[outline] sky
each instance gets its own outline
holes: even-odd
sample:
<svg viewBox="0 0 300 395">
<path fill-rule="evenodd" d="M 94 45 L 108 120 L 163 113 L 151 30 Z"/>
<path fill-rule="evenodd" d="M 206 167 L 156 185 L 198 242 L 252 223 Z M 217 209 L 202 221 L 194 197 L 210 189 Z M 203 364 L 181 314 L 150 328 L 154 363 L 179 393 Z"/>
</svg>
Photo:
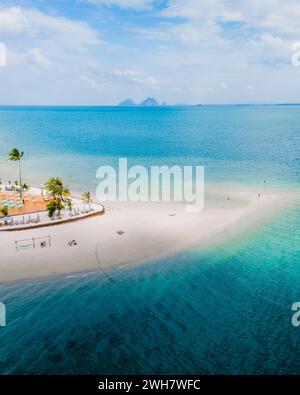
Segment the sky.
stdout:
<svg viewBox="0 0 300 395">
<path fill-rule="evenodd" d="M 128 97 L 139 103 L 146 97 L 156 97 L 160 102 L 196 104 L 300 102 L 300 0 L 52 0 L 0 0 L 0 48 L 6 48 L 4 65 L 0 55 L 0 104 L 49 105 L 114 105 Z"/>
</svg>

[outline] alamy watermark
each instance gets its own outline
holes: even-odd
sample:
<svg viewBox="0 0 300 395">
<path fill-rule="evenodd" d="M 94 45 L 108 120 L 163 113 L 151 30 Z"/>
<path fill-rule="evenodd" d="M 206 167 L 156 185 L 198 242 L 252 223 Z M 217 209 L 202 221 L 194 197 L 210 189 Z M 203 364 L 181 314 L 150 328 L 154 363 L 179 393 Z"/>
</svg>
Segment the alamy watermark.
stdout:
<svg viewBox="0 0 300 395">
<path fill-rule="evenodd" d="M 0 42 L 0 67 L 6 67 L 7 61 L 6 45 L 2 42 Z"/>
<path fill-rule="evenodd" d="M 300 41 L 293 43 L 291 50 L 292 50 L 292 54 L 291 61 L 293 66 L 295 67 L 299 67 L 300 65 Z"/>
<path fill-rule="evenodd" d="M 299 327 L 300 325 L 300 302 L 295 302 L 292 306 L 292 311 L 295 313 L 292 316 L 291 322 L 294 327 Z"/>
<path fill-rule="evenodd" d="M 6 326 L 6 307 L 4 303 L 0 302 L 0 327 Z"/>
<path fill-rule="evenodd" d="M 185 166 L 173 165 L 172 167 L 166 166 L 150 166 L 149 168 L 139 165 L 128 167 L 128 163 L 127 158 L 119 158 L 118 167 L 108 166 L 102 166 L 97 169 L 96 177 L 101 180 L 98 185 L 96 192 L 97 199 L 102 202 L 109 201 L 114 201 L 149 202 L 147 201 L 157 202 L 161 201 L 166 202 L 173 201 L 185 203 L 185 208 L 187 212 L 200 212 L 204 206 L 204 166 Z"/>
</svg>

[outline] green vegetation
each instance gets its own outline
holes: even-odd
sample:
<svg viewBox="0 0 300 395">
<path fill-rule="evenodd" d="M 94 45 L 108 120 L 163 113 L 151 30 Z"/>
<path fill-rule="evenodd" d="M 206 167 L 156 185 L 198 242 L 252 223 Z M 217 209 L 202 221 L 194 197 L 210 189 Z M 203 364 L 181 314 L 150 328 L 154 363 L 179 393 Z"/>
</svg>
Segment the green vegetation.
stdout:
<svg viewBox="0 0 300 395">
<path fill-rule="evenodd" d="M 48 180 L 45 184 L 45 186 L 47 190 L 54 200 L 55 199 L 60 199 L 60 200 L 65 202 L 67 197 L 70 196 L 70 190 L 63 185 L 63 183 L 61 179 L 57 177 L 53 177 Z"/>
<path fill-rule="evenodd" d="M 64 209 L 64 205 L 63 205 L 61 200 L 59 199 L 52 199 L 47 206 L 48 214 L 50 218 L 56 213 L 59 215 L 62 210 Z"/>
<path fill-rule="evenodd" d="M 15 184 L 18 185 L 22 186 L 22 177 L 21 160 L 24 156 L 24 152 L 23 151 L 19 151 L 17 148 L 13 148 L 9 153 L 9 160 L 14 162 L 18 162 L 19 168 L 19 182 Z M 22 189 L 20 186 L 20 197 L 22 197 Z"/>
<path fill-rule="evenodd" d="M 81 195 L 82 200 L 84 200 L 87 204 L 88 202 L 88 204 L 92 202 L 91 194 L 90 192 L 86 192 Z"/>
<path fill-rule="evenodd" d="M 8 214 L 8 208 L 7 207 L 3 207 L 0 211 L 0 212 L 2 215 L 2 216 L 6 217 Z"/>
<path fill-rule="evenodd" d="M 70 208 L 71 200 L 66 198 L 71 195 L 69 189 L 65 187 L 61 179 L 57 177 L 51 177 L 45 184 L 46 190 L 48 191 L 52 198 L 47 206 L 48 213 L 49 217 L 51 217 L 56 213 L 59 215 L 61 211 L 65 208 L 64 203 L 66 202 L 70 210 Z"/>
<path fill-rule="evenodd" d="M 73 207 L 72 206 L 72 200 L 71 199 L 67 199 L 67 205 L 70 212 L 71 212 Z"/>
</svg>

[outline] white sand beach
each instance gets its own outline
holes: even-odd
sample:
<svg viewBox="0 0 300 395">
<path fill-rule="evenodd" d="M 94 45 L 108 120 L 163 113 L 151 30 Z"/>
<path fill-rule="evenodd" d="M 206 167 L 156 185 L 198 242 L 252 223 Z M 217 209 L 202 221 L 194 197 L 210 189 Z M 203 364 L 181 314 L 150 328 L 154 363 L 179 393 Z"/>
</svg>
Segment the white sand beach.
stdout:
<svg viewBox="0 0 300 395">
<path fill-rule="evenodd" d="M 267 221 L 272 217 L 293 204 L 300 192 L 282 191 L 264 187 L 260 190 L 256 187 L 246 187 L 235 185 L 212 185 L 206 188 L 205 210 L 198 213 L 187 213 L 182 203 L 105 203 L 106 211 L 105 215 L 93 217 L 66 224 L 54 225 L 50 227 L 12 232 L 0 232 L 0 282 L 37 278 L 98 270 L 109 270 L 116 266 L 135 263 L 171 254 L 191 246 L 205 246 L 226 241 L 230 237 L 238 237 L 243 233 L 251 230 Z M 34 248 L 17 251 L 16 240 L 29 240 L 33 238 L 42 238 L 50 236 L 51 246 L 42 247 L 36 242 Z M 69 242 L 74 240 L 76 244 L 70 246 Z"/>
</svg>

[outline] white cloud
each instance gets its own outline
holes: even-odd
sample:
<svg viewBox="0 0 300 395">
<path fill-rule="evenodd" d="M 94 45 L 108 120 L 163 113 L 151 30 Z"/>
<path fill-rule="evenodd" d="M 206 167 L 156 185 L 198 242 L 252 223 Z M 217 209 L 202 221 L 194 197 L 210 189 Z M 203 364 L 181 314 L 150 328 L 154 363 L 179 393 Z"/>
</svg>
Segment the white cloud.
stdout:
<svg viewBox="0 0 300 395">
<path fill-rule="evenodd" d="M 87 3 L 111 8 L 97 7 L 91 19 L 92 26 L 87 22 L 52 13 L 48 14 L 37 9 L 18 7 L 0 8 L 0 38 L 7 46 L 7 67 L 0 73 L 2 97 L 12 102 L 14 93 L 24 91 L 23 102 L 27 97 L 46 100 L 85 103 L 89 100 L 98 103 L 116 102 L 126 97 L 140 98 L 153 95 L 159 90 L 162 101 L 175 102 L 237 101 L 247 100 L 248 96 L 253 100 L 277 100 L 288 101 L 289 91 L 291 100 L 298 95 L 300 87 L 299 69 L 291 66 L 292 43 L 300 41 L 300 0 L 265 0 L 261 1 L 243 0 L 156 0 L 75 0 L 76 15 L 80 15 L 80 7 L 85 7 Z M 107 37 L 111 37 L 112 43 L 106 46 L 100 32 L 102 28 Z M 11 80 L 19 89 L 11 89 Z M 156 9 L 154 4 L 166 5 Z M 35 0 L 38 8 L 42 2 Z M 89 15 L 90 9 L 81 15 Z"/>
<path fill-rule="evenodd" d="M 300 33 L 300 5 L 298 0 L 267 0 L 258 2 L 243 0 L 238 3 L 238 7 L 240 8 L 241 19 L 246 22 L 253 25 L 266 29 L 270 32 L 274 32 L 277 34 L 287 34 L 296 35 Z"/>
<path fill-rule="evenodd" d="M 7 48 L 7 66 L 0 77 L 1 97 L 2 102 L 21 103 L 60 103 L 77 101 L 81 100 L 80 90 L 82 86 L 80 75 L 84 71 L 84 66 L 88 61 L 93 59 L 93 54 L 98 48 L 102 49 L 106 47 L 98 31 L 89 26 L 87 22 L 79 21 L 56 15 L 49 15 L 34 8 L 10 7 L 0 10 L 0 35 Z M 87 99 L 87 94 L 82 100 Z"/>
<path fill-rule="evenodd" d="M 124 9 L 128 8 L 132 8 L 140 10 L 147 9 L 149 8 L 154 1 L 155 0 L 82 0 L 88 3 L 99 5 L 104 5 L 109 7 L 113 6 L 117 6 Z"/>
<path fill-rule="evenodd" d="M 7 50 L 7 66 L 8 68 L 12 67 L 16 67 L 21 66 L 20 74 L 21 70 L 25 70 L 24 67 L 31 66 L 35 68 L 35 72 L 38 69 L 46 69 L 51 65 L 51 61 L 45 56 L 40 48 L 34 47 L 25 52 L 20 53 L 10 49 Z"/>
<path fill-rule="evenodd" d="M 6 32 L 14 34 L 18 34 L 21 33 L 28 27 L 26 18 L 23 14 L 22 9 L 19 7 L 12 7 L 9 9 L 0 11 L 0 31 L 1 33 Z"/>
<path fill-rule="evenodd" d="M 261 1 L 241 0 L 237 1 L 215 0 L 169 0 L 168 5 L 162 14 L 168 17 L 178 17 L 185 18 L 189 20 L 212 20 L 229 21 L 244 22 L 250 25 L 256 26 L 273 28 L 278 31 L 296 33 L 300 31 L 300 4 L 298 0 L 265 0 Z"/>
<path fill-rule="evenodd" d="M 12 36 L 17 36 L 24 40 L 30 40 L 49 41 L 65 45 L 66 50 L 71 49 L 81 49 L 87 46 L 104 44 L 100 38 L 98 32 L 93 29 L 85 22 L 72 20 L 59 16 L 48 15 L 37 10 L 33 9 L 27 9 L 19 7 L 11 7 L 0 12 L 0 31 L 8 41 Z"/>
<path fill-rule="evenodd" d="M 91 87 L 95 89 L 100 89 L 109 84 L 116 87 L 124 85 L 128 86 L 145 87 L 149 89 L 153 90 L 159 89 L 159 85 L 157 80 L 152 76 L 147 76 L 140 72 L 134 70 L 120 69 L 115 69 L 110 72 L 102 71 L 98 64 L 89 64 L 86 71 L 80 75 L 81 80 L 88 84 Z"/>
<path fill-rule="evenodd" d="M 270 47 L 277 49 L 290 50 L 291 45 L 290 44 L 288 41 L 281 39 L 283 38 L 273 36 L 272 34 L 266 33 L 264 34 L 262 34 L 261 37 L 260 36 L 262 42 Z"/>
<path fill-rule="evenodd" d="M 48 67 L 51 63 L 42 53 L 40 48 L 31 48 L 25 56 L 27 59 L 35 65 L 39 66 L 43 68 Z"/>
<path fill-rule="evenodd" d="M 147 85 L 153 88 L 158 88 L 158 83 L 156 79 L 152 76 L 146 76 L 139 72 L 132 70 L 123 70 L 115 69 L 117 70 L 113 70 L 112 75 L 113 77 L 121 82 L 138 84 L 139 85 Z"/>
<path fill-rule="evenodd" d="M 225 5 L 223 0 L 186 0 L 169 0 L 168 5 L 162 12 L 163 15 L 169 17 L 179 17 L 189 19 L 195 19 L 199 20 L 200 19 L 207 20 L 212 19 L 219 15 L 222 15 L 225 11 Z"/>
<path fill-rule="evenodd" d="M 225 62 L 237 69 L 239 65 L 262 64 L 269 67 L 290 63 L 290 49 L 294 39 L 300 38 L 300 6 L 293 0 L 288 5 L 282 0 L 266 0 L 262 2 L 255 2 L 247 0 L 242 0 L 238 2 L 221 0 L 169 0 L 167 7 L 161 11 L 161 16 L 165 17 L 168 22 L 154 28 L 135 30 L 138 34 L 152 40 L 167 42 L 169 46 L 176 43 L 181 45 L 172 51 L 177 54 L 179 63 L 207 65 L 211 64 L 214 69 Z M 293 23 L 293 35 L 286 33 L 289 20 Z"/>
<path fill-rule="evenodd" d="M 100 83 L 94 79 L 85 74 L 81 74 L 80 77 L 81 81 L 82 81 L 88 85 L 90 87 L 98 91 L 104 90 L 102 89 L 107 85 L 104 83 Z"/>
<path fill-rule="evenodd" d="M 127 28 L 127 30 L 132 32 L 141 37 L 144 38 L 155 41 L 168 41 L 172 38 L 172 34 L 170 29 L 170 25 L 165 26 L 165 29 L 163 25 L 158 28 L 151 28 L 133 27 Z"/>
</svg>

